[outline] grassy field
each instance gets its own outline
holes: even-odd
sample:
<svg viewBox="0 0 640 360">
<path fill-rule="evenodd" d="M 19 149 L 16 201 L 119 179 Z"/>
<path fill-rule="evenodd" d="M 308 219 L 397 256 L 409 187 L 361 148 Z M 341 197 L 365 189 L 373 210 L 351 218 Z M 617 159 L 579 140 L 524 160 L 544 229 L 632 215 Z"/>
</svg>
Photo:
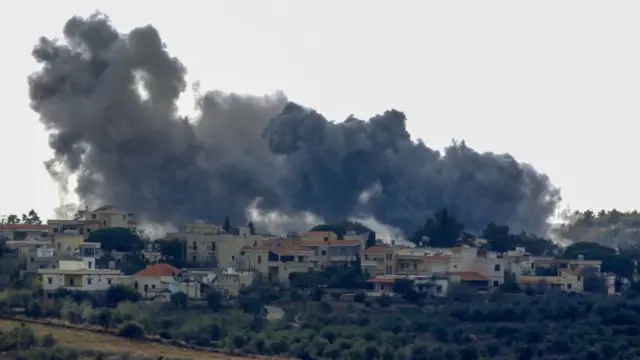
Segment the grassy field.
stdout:
<svg viewBox="0 0 640 360">
<path fill-rule="evenodd" d="M 26 325 L 33 329 L 37 336 L 41 336 L 47 333 L 51 333 L 56 340 L 58 346 L 79 349 L 90 349 L 96 351 L 110 353 L 127 353 L 135 355 L 151 357 L 163 357 L 169 360 L 206 360 L 210 359 L 219 360 L 225 359 L 234 360 L 252 359 L 248 357 L 231 356 L 215 353 L 189 349 L 183 349 L 166 345 L 148 342 L 136 342 L 123 338 L 112 335 L 96 333 L 77 329 L 71 329 L 39 324 L 28 323 Z M 7 330 L 20 325 L 20 321 L 0 319 L 0 330 Z"/>
</svg>

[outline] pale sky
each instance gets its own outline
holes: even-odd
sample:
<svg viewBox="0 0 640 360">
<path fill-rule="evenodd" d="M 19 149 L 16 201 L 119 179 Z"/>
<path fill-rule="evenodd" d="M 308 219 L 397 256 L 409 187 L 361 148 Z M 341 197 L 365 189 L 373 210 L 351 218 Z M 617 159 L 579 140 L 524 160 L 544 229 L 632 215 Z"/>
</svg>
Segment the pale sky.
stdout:
<svg viewBox="0 0 640 360">
<path fill-rule="evenodd" d="M 328 117 L 340 121 L 352 113 L 363 119 L 392 107 L 406 112 L 411 136 L 422 139 L 433 148 L 441 149 L 455 138 L 480 151 L 507 152 L 545 172 L 562 191 L 565 204 L 574 209 L 616 208 L 624 210 L 640 207 L 640 172 L 636 168 L 636 149 L 640 127 L 640 2 L 636 1 L 336 1 L 111 1 L 23 1 L 0 4 L 0 28 L 4 36 L 0 75 L 4 115 L 0 120 L 0 159 L 3 171 L 0 215 L 25 212 L 33 207 L 46 218 L 59 203 L 58 191 L 42 164 L 51 155 L 45 130 L 28 106 L 26 77 L 38 67 L 29 55 L 39 36 L 59 37 L 65 21 L 73 15 L 85 16 L 98 9 L 109 15 L 117 28 L 123 32 L 151 23 L 159 30 L 170 51 L 188 67 L 190 81 L 200 80 L 202 88 L 258 94 L 283 90 L 291 100 L 316 109 Z M 184 96 L 183 111 L 192 109 L 192 97 Z"/>
</svg>

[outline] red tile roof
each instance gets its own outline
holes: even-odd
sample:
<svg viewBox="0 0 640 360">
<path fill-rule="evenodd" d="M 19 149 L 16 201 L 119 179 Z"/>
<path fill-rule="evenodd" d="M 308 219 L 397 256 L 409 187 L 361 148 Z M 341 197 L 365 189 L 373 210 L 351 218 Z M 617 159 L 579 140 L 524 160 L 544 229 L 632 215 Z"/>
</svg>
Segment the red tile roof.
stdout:
<svg viewBox="0 0 640 360">
<path fill-rule="evenodd" d="M 168 264 L 162 263 L 151 265 L 140 271 L 134 274 L 136 276 L 155 277 L 172 276 L 176 276 L 180 274 L 181 270 L 172 266 Z"/>
<path fill-rule="evenodd" d="M 374 283 L 388 284 L 392 284 L 396 282 L 396 280 L 395 278 L 387 277 L 376 277 L 368 280 L 367 281 L 367 282 Z"/>
<path fill-rule="evenodd" d="M 0 227 L 1 230 L 10 231 L 47 231 L 48 228 L 47 225 L 25 224 L 2 224 Z"/>
<path fill-rule="evenodd" d="M 304 240 L 300 242 L 299 246 L 305 247 L 310 246 L 308 247 L 325 246 L 360 246 L 361 242 L 357 240 L 344 240 L 314 241 L 315 240 L 307 241 Z"/>
<path fill-rule="evenodd" d="M 487 277 L 483 276 L 476 272 L 451 272 L 451 275 L 454 275 L 459 276 L 461 281 L 486 281 L 490 280 Z"/>
<path fill-rule="evenodd" d="M 392 248 L 387 246 L 376 245 L 368 248 L 365 250 L 365 254 L 384 253 L 389 251 L 393 249 Z"/>
</svg>

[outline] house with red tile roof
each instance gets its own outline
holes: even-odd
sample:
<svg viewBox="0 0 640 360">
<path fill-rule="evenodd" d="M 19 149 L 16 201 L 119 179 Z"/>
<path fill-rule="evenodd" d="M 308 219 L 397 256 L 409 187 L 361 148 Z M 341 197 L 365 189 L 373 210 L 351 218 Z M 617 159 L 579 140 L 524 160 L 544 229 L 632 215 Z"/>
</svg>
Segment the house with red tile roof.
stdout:
<svg viewBox="0 0 640 360">
<path fill-rule="evenodd" d="M 202 287 L 200 283 L 181 276 L 184 271 L 165 263 L 156 263 L 149 266 L 131 276 L 131 281 L 130 285 L 139 292 L 143 299 L 163 301 L 168 301 L 172 293 L 179 292 L 183 292 L 190 298 L 197 299 L 202 297 Z"/>
</svg>

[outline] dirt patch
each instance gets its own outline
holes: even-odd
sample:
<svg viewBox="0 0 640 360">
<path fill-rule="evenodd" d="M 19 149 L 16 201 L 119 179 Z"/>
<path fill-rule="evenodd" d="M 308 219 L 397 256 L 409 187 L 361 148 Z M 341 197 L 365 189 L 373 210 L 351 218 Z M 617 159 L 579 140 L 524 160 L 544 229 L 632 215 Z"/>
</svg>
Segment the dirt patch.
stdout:
<svg viewBox="0 0 640 360">
<path fill-rule="evenodd" d="M 47 333 L 51 333 L 56 340 L 58 345 L 62 347 L 81 349 L 90 349 L 96 351 L 110 353 L 127 353 L 141 356 L 154 357 L 158 357 L 162 356 L 168 359 L 175 360 L 220 360 L 224 359 L 233 360 L 262 359 L 276 359 L 278 358 L 233 356 L 192 349 L 185 349 L 156 343 L 130 340 L 113 335 L 102 333 L 96 333 L 89 331 L 77 329 L 64 328 L 48 325 L 32 323 L 25 324 L 33 329 L 37 336 L 41 336 Z M 17 320 L 12 320 L 0 319 L 0 330 L 8 330 L 22 323 Z"/>
</svg>

